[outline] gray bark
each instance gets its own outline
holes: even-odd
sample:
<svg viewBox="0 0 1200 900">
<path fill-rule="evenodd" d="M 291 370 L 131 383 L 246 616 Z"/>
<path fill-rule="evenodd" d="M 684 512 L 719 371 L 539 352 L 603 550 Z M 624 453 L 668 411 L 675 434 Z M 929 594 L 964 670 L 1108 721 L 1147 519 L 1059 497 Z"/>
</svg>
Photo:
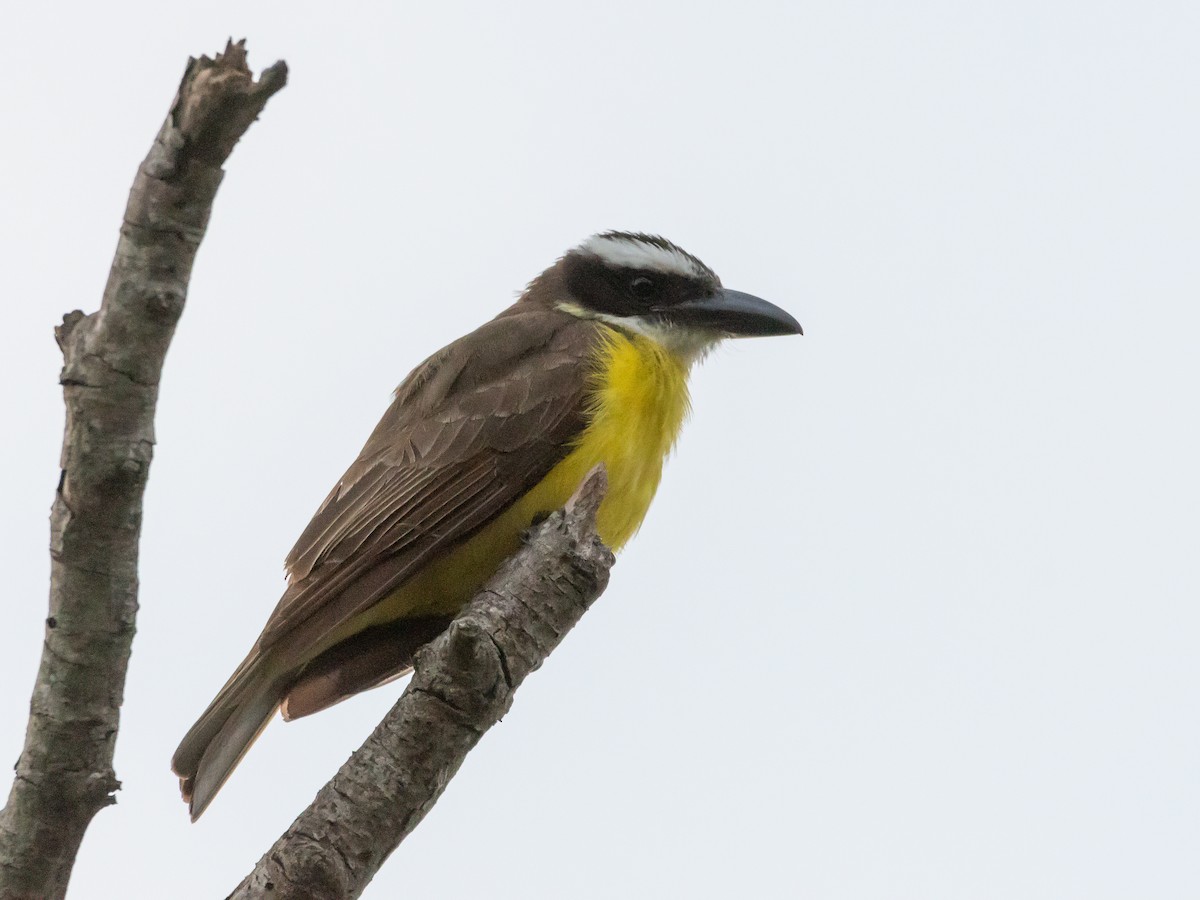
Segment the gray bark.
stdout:
<svg viewBox="0 0 1200 900">
<path fill-rule="evenodd" d="M 602 467 L 588 476 L 566 508 L 532 530 L 525 546 L 505 564 L 442 635 L 418 653 L 415 674 L 404 693 L 377 728 L 231 894 L 229 900 L 330 900 L 358 897 L 386 859 L 432 807 L 469 752 L 485 732 L 509 710 L 517 687 L 552 651 L 606 587 L 613 556 L 595 534 L 595 516 L 607 486 Z"/>
<path fill-rule="evenodd" d="M 119 786 L 112 763 L 137 607 L 137 567 L 143 496 L 154 445 L 153 421 L 164 356 L 184 306 L 193 260 L 205 231 L 226 158 L 269 99 L 286 81 L 286 65 L 276 62 L 256 82 L 246 63 L 244 46 L 231 43 L 215 58 L 190 59 L 172 107 L 132 186 L 108 283 L 98 313 L 69 312 L 55 334 L 65 357 L 62 373 L 66 418 L 59 482 L 51 513 L 51 584 L 42 658 L 32 696 L 27 735 L 7 804 L 0 814 L 0 898 L 59 898 L 64 896 L 79 845 L 94 814 L 112 802 Z"/>
</svg>

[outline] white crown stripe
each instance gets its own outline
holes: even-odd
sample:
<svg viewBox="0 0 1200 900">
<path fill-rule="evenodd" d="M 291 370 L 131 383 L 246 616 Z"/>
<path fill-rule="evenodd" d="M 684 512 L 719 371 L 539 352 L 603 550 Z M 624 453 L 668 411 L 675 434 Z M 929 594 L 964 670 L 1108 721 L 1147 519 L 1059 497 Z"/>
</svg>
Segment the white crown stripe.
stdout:
<svg viewBox="0 0 1200 900">
<path fill-rule="evenodd" d="M 580 245 L 579 250 L 594 254 L 614 266 L 638 269 L 648 269 L 690 278 L 704 278 L 708 273 L 687 255 L 675 247 L 666 247 L 638 240 L 632 237 L 605 234 L 593 236 Z"/>
</svg>

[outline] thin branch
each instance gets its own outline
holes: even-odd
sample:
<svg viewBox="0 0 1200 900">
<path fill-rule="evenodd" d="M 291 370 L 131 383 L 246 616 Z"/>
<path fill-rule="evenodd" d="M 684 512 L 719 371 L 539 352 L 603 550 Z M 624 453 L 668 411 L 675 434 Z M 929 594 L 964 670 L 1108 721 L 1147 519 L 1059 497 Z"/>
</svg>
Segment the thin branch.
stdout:
<svg viewBox="0 0 1200 900">
<path fill-rule="evenodd" d="M 66 417 L 59 483 L 51 514 L 51 585 L 43 653 L 33 695 L 25 742 L 8 802 L 0 816 L 0 898 L 59 898 L 64 895 L 79 845 L 94 814 L 113 802 L 118 785 L 112 762 L 137 608 L 137 567 L 143 496 L 154 445 L 153 421 L 163 360 L 184 305 L 192 265 L 207 224 L 226 158 L 274 93 L 286 84 L 286 67 L 281 61 L 263 72 L 257 83 L 247 65 L 243 43 L 231 43 L 214 59 L 190 60 L 170 111 L 132 186 L 115 256 L 98 313 L 69 312 L 55 334 L 65 358 L 62 372 Z"/>
<path fill-rule="evenodd" d="M 516 689 L 546 658 L 606 587 L 613 556 L 595 534 L 595 515 L 608 485 L 601 466 L 589 475 L 566 507 L 533 530 L 526 544 L 499 571 L 441 636 L 419 653 L 415 673 L 407 689 L 373 733 L 266 854 L 228 900 L 337 900 L 358 897 L 389 855 L 430 810 L 477 741 L 510 709 Z"/>
</svg>

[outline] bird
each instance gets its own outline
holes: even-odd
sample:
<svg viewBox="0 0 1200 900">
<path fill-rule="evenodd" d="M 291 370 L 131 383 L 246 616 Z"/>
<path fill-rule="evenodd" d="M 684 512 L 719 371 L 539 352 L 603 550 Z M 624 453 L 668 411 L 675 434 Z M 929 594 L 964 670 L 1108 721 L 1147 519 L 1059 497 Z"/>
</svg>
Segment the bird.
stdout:
<svg viewBox="0 0 1200 900">
<path fill-rule="evenodd" d="M 670 240 L 641 232 L 608 231 L 586 238 L 530 282 L 518 299 L 493 319 L 432 355 L 407 375 L 361 452 L 325 499 L 285 560 L 286 588 L 250 651 L 180 743 L 171 761 L 193 821 L 200 817 L 277 710 L 290 722 L 410 672 L 416 650 L 440 634 L 506 558 L 517 550 L 528 527 L 564 505 L 584 477 L 599 463 L 605 464 L 609 486 L 595 519 L 600 540 L 617 552 L 638 530 L 660 483 L 662 468 L 690 411 L 688 375 L 723 338 L 803 334 L 795 317 L 757 296 L 725 288 L 713 270 Z"/>
</svg>

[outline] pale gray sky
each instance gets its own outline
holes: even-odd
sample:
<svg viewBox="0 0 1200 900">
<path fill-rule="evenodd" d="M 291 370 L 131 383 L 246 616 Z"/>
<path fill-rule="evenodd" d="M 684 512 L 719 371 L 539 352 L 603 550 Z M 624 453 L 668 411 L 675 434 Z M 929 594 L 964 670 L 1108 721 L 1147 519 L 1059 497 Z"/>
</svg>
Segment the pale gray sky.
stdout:
<svg viewBox="0 0 1200 900">
<path fill-rule="evenodd" d="M 45 612 L 48 524 L 62 420 L 52 328 L 65 310 L 97 306 L 131 177 L 160 123 L 188 57 L 246 35 L 255 69 L 286 57 L 293 77 L 232 157 L 164 378 L 143 542 L 142 607 L 118 749 L 119 805 L 96 817 L 75 872 L 73 898 L 223 897 L 376 722 L 400 690 L 393 685 L 304 722 L 270 727 L 200 824 L 190 826 L 167 762 L 180 737 L 247 649 L 279 595 L 282 557 L 383 411 L 391 388 L 425 355 L 489 317 L 570 244 L 608 227 L 660 231 L 710 263 L 729 285 L 780 302 L 805 324 L 806 337 L 741 343 L 718 352 L 694 376 L 694 414 L 643 531 L 619 560 L 610 590 L 479 746 L 426 822 L 386 865 L 368 898 L 820 898 L 824 900 L 1172 900 L 1200 893 L 1200 614 L 1197 336 L 1200 332 L 1200 8 L 1193 2 L 946 2 L 905 3 L 25 3 L 6 11 L 0 180 L 1 391 L 5 628 L 0 634 L 0 761 L 18 757 Z"/>
</svg>

